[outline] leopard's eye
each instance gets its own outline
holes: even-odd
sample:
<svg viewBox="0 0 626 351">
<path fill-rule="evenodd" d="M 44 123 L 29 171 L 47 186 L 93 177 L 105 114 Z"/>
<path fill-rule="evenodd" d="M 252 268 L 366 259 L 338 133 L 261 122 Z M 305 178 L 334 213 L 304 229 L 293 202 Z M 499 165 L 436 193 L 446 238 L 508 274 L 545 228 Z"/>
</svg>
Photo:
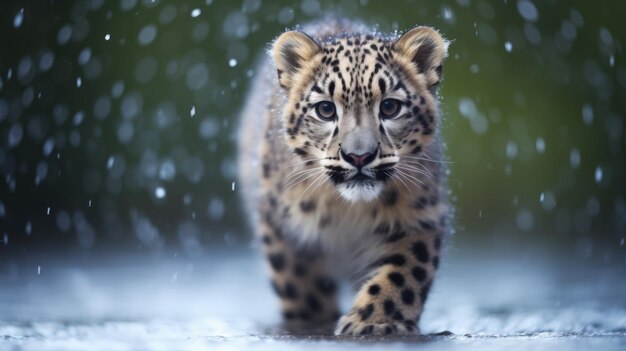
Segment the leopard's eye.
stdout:
<svg viewBox="0 0 626 351">
<path fill-rule="evenodd" d="M 329 101 L 323 101 L 316 104 L 315 109 L 317 115 L 321 120 L 326 121 L 333 121 L 336 117 L 336 109 L 335 104 Z"/>
<path fill-rule="evenodd" d="M 399 113 L 400 109 L 402 103 L 398 100 L 394 99 L 386 99 L 381 102 L 381 103 L 379 108 L 381 117 L 385 119 L 393 118 L 394 117 Z"/>
</svg>

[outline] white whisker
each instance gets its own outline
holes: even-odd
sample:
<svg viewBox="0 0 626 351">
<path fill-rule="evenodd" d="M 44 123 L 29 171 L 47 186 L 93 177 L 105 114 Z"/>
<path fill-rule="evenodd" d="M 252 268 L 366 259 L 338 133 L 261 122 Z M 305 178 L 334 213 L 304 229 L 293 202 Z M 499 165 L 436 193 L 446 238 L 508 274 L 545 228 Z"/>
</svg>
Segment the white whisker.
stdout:
<svg viewBox="0 0 626 351">
<path fill-rule="evenodd" d="M 421 170 L 407 165 L 396 165 L 396 167 L 402 169 L 406 171 L 410 171 L 423 175 L 429 180 L 435 184 L 437 180 L 438 180 L 436 176 L 429 172 L 425 170 Z"/>
<path fill-rule="evenodd" d="M 450 164 L 454 162 L 449 161 L 435 160 L 427 158 L 417 156 L 413 155 L 401 155 L 400 157 L 401 159 L 404 158 L 430 162 L 437 163 Z"/>
<path fill-rule="evenodd" d="M 403 174 L 407 179 L 409 178 L 413 179 L 419 183 L 423 185 L 425 185 L 425 184 L 420 178 L 413 175 L 405 171 L 404 170 Z M 428 177 L 425 178 L 433 184 L 431 185 L 437 186 L 437 183 L 432 179 Z M 398 170 L 400 171 L 401 169 L 399 168 Z"/>
<path fill-rule="evenodd" d="M 311 187 L 315 184 L 321 180 L 319 179 L 323 180 L 323 177 L 325 177 L 324 173 L 320 171 L 316 175 L 319 177 L 317 178 L 309 184 L 300 195 L 297 202 L 301 201 L 300 200 Z"/>
<path fill-rule="evenodd" d="M 393 182 L 397 184 L 396 179 L 397 179 L 404 185 L 408 192 L 409 191 L 410 193 L 410 190 L 407 184 L 401 179 L 399 174 L 396 173 L 398 172 L 393 172 L 392 175 L 391 179 L 395 181 Z"/>
<path fill-rule="evenodd" d="M 418 164 L 406 163 L 400 163 L 402 164 L 398 164 L 395 166 L 400 166 L 412 169 L 428 175 L 434 177 L 436 176 L 427 168 L 422 165 Z"/>
<path fill-rule="evenodd" d="M 318 169 L 312 169 L 310 170 L 306 170 L 310 172 L 310 173 L 305 174 L 299 178 L 295 179 L 285 186 L 285 190 L 288 190 L 305 181 L 315 176 L 320 172 L 322 172 Z"/>
<path fill-rule="evenodd" d="M 304 173 L 311 172 L 317 170 L 314 168 L 307 168 L 305 169 L 299 170 L 292 173 L 288 175 L 287 179 L 285 180 L 286 182 L 290 180 L 292 178 Z"/>
<path fill-rule="evenodd" d="M 313 170 L 308 170 L 300 172 L 298 174 L 294 174 L 289 176 L 284 182 L 285 186 L 285 188 L 289 189 L 293 183 L 297 183 L 307 178 L 307 176 L 313 172 L 315 171 Z"/>
<path fill-rule="evenodd" d="M 309 159 L 299 160 L 295 162 L 294 162 L 287 166 L 287 169 L 294 168 L 306 163 L 313 162 L 318 162 L 322 160 L 323 159 L 315 158 L 307 158 Z"/>
<path fill-rule="evenodd" d="M 407 174 L 407 173 L 402 171 L 401 169 L 397 169 L 397 172 L 399 176 L 403 177 L 408 181 L 414 185 L 415 187 L 420 188 L 420 184 L 423 185 L 425 184 L 422 181 L 415 177 Z"/>
</svg>

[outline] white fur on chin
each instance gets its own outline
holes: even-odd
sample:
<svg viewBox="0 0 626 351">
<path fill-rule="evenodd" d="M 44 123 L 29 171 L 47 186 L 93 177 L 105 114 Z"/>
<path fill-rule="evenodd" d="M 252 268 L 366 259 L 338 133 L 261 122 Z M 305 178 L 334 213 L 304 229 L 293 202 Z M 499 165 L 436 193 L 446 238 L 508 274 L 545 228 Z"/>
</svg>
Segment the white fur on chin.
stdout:
<svg viewBox="0 0 626 351">
<path fill-rule="evenodd" d="M 353 203 L 364 201 L 368 202 L 376 199 L 383 189 L 383 185 L 382 182 L 376 182 L 372 183 L 364 183 L 360 184 L 348 183 L 343 183 L 338 185 L 337 188 L 340 195 L 347 200 Z"/>
</svg>

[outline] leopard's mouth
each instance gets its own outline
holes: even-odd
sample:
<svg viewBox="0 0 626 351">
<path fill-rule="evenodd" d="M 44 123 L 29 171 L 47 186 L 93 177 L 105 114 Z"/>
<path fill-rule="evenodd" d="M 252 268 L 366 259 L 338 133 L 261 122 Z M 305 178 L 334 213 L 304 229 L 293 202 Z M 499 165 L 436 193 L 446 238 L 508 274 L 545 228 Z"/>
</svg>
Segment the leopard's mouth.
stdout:
<svg viewBox="0 0 626 351">
<path fill-rule="evenodd" d="M 352 171 L 341 167 L 333 166 L 326 166 L 327 174 L 331 181 L 336 185 L 345 184 L 353 186 L 362 185 L 371 185 L 377 183 L 384 183 L 392 177 L 394 173 L 394 167 L 395 163 L 386 163 L 373 168 L 361 169 L 357 171 Z"/>
<path fill-rule="evenodd" d="M 370 201 L 376 199 L 383 189 L 385 182 L 378 180 L 375 177 L 359 172 L 340 183 L 336 184 L 337 190 L 342 197 L 351 202 Z"/>
<path fill-rule="evenodd" d="M 372 169 L 353 171 L 339 167 L 326 167 L 328 170 L 327 174 L 336 187 L 340 195 L 345 199 L 351 202 L 367 201 L 371 201 L 377 198 L 385 186 L 385 181 L 390 177 L 386 175 L 380 176 L 378 171 Z"/>
<path fill-rule="evenodd" d="M 373 182 L 377 180 L 373 177 L 366 174 L 362 172 L 359 172 L 345 181 L 348 183 L 359 184 L 365 184 Z"/>
</svg>

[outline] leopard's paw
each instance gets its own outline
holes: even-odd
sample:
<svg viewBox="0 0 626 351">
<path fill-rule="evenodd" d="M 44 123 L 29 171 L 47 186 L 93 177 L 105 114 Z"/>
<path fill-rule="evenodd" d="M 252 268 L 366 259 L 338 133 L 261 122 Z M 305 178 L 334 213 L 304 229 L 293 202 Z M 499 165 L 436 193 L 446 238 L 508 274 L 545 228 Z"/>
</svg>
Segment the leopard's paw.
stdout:
<svg viewBox="0 0 626 351">
<path fill-rule="evenodd" d="M 335 335 L 370 335 L 374 336 L 395 335 L 419 335 L 419 330 L 415 322 L 410 320 L 381 322 L 367 321 L 363 321 L 359 314 L 355 313 L 351 314 L 345 315 L 338 321 L 335 331 Z"/>
</svg>

